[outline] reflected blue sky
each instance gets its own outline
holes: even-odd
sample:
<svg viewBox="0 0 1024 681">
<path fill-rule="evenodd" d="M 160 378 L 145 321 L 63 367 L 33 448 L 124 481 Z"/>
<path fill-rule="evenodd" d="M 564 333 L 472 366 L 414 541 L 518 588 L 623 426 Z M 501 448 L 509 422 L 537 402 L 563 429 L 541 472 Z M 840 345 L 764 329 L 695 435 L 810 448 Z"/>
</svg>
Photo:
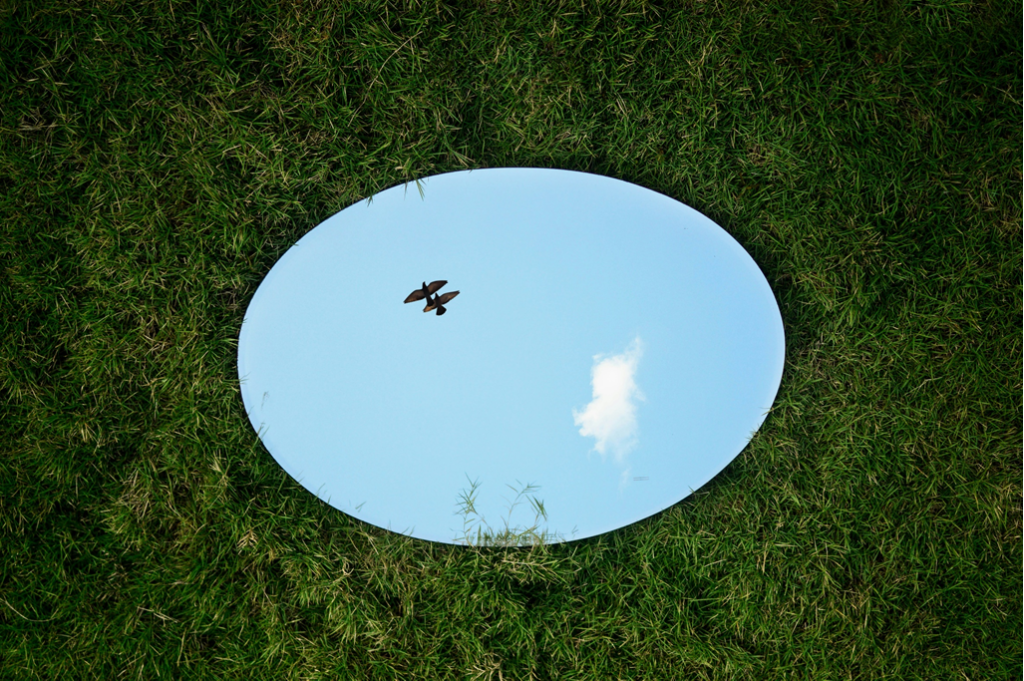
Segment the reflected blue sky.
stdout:
<svg viewBox="0 0 1024 681">
<path fill-rule="evenodd" d="M 239 372 L 246 411 L 270 453 L 294 478 L 334 507 L 370 523 L 425 539 L 452 543 L 464 530 L 457 503 L 471 481 L 477 481 L 475 511 L 490 525 L 528 526 L 536 516 L 527 503 L 508 512 L 517 488 L 532 484 L 547 513 L 545 529 L 567 539 L 588 537 L 640 520 L 677 502 L 712 478 L 741 451 L 775 399 L 784 364 L 783 324 L 773 294 L 756 264 L 735 240 L 703 215 L 661 194 L 615 179 L 577 172 L 539 169 L 489 169 L 437 175 L 410 186 L 397 186 L 343 210 L 308 233 L 274 265 L 251 300 L 239 338 Z M 460 290 L 443 317 L 422 313 L 423 303 L 402 303 L 411 290 L 439 278 L 449 281 L 441 292 Z"/>
</svg>

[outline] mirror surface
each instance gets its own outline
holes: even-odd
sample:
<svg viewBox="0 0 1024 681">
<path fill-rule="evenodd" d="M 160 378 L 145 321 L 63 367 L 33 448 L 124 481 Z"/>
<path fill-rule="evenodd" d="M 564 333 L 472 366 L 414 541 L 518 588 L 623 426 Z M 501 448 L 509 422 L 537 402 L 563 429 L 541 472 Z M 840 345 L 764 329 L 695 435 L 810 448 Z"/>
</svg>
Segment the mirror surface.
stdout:
<svg viewBox="0 0 1024 681">
<path fill-rule="evenodd" d="M 672 506 L 706 483 L 737 456 L 763 421 L 778 391 L 784 363 L 784 331 L 775 297 L 757 265 L 736 241 L 706 216 L 662 194 L 622 181 L 586 173 L 543 169 L 499 168 L 449 173 L 389 189 L 351 206 L 312 229 L 275 264 L 251 299 L 240 334 L 238 367 L 245 410 L 266 448 L 287 472 L 326 503 L 365 522 L 418 538 L 446 543 L 523 544 L 581 539 L 622 527 Z M 459 291 L 439 317 L 423 300 L 403 303 L 410 294 L 439 279 L 448 282 L 433 295 Z"/>
</svg>

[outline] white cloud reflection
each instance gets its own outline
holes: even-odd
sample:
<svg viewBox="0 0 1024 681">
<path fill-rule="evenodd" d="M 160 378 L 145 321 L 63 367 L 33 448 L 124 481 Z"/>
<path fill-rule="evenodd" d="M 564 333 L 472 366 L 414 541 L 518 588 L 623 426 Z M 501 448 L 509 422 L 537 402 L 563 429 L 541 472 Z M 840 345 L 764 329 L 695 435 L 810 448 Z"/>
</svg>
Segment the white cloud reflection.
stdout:
<svg viewBox="0 0 1024 681">
<path fill-rule="evenodd" d="M 593 398 L 582 412 L 573 409 L 574 422 L 582 436 L 596 438 L 594 449 L 601 455 L 611 453 L 620 464 L 628 452 L 635 446 L 637 438 L 637 402 L 645 399 L 634 378 L 643 350 L 641 339 L 637 336 L 623 353 L 609 356 L 595 355 L 591 375 Z"/>
</svg>

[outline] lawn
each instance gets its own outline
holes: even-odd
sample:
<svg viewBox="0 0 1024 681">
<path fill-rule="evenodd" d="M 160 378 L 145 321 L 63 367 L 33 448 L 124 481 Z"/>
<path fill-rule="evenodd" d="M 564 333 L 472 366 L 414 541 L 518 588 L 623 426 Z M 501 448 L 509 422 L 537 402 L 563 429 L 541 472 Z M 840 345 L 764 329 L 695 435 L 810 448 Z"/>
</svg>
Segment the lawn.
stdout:
<svg viewBox="0 0 1024 681">
<path fill-rule="evenodd" d="M 0 679 L 1020 679 L 1022 670 L 1022 10 L 1020 1 L 588 2 L 234 2 L 0 0 Z M 707 214 L 746 247 L 775 290 L 787 332 L 787 364 L 775 407 L 745 451 L 711 483 L 665 512 L 616 532 L 574 543 L 515 549 L 435 546 L 368 526 L 321 503 L 286 475 L 263 448 L 244 415 L 235 366 L 237 337 L 247 303 L 271 266 L 297 239 L 336 211 L 390 186 L 446 171 L 501 166 L 553 167 L 599 173 L 657 190 Z"/>
</svg>

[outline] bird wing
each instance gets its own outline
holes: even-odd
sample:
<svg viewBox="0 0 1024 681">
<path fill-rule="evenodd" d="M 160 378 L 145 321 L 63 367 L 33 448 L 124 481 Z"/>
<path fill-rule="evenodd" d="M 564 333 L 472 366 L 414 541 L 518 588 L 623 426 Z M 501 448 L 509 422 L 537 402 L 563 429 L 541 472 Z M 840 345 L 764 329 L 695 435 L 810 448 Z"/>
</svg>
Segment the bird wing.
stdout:
<svg viewBox="0 0 1024 681">
<path fill-rule="evenodd" d="M 448 302 L 458 295 L 461 291 L 454 291 L 438 296 L 438 304 L 442 305 Z"/>
<path fill-rule="evenodd" d="M 430 283 L 428 287 L 428 291 L 431 295 L 435 293 L 447 283 L 447 280 L 439 280 Z"/>
<path fill-rule="evenodd" d="M 404 303 L 408 303 L 416 301 L 421 300 L 426 296 L 421 289 L 417 289 L 410 293 L 408 297 L 405 299 Z"/>
</svg>

